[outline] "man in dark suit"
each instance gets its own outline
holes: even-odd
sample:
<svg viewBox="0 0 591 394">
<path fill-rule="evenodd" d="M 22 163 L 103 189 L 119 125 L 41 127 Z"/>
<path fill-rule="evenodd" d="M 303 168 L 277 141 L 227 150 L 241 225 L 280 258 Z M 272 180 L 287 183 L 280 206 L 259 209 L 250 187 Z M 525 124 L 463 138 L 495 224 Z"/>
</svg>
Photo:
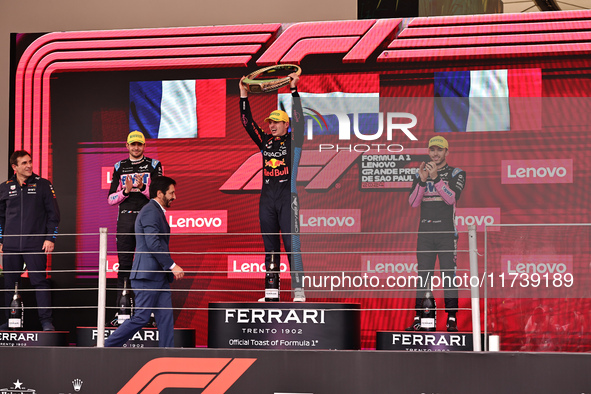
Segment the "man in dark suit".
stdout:
<svg viewBox="0 0 591 394">
<path fill-rule="evenodd" d="M 171 178 L 163 176 L 153 178 L 149 188 L 151 200 L 141 210 L 135 222 L 136 244 L 136 250 L 130 278 L 133 290 L 136 296 L 136 310 L 131 319 L 127 320 L 112 334 L 105 340 L 105 347 L 119 347 L 126 343 L 137 332 L 147 324 L 153 311 L 159 332 L 159 347 L 174 347 L 173 330 L 174 326 L 170 287 L 170 283 L 175 279 L 181 279 L 184 275 L 184 271 L 180 266 L 176 265 L 170 256 L 169 247 L 170 228 L 166 220 L 165 211 L 176 197 L 175 192 L 176 182 Z"/>
</svg>

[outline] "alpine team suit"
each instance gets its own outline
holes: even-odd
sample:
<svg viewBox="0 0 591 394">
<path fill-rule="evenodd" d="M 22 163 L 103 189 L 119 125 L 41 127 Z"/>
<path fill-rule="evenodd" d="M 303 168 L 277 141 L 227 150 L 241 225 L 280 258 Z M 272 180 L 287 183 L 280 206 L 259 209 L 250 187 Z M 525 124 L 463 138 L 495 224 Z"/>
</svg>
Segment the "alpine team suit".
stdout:
<svg viewBox="0 0 591 394">
<path fill-rule="evenodd" d="M 113 177 L 109 192 L 108 201 L 109 205 L 119 205 L 117 225 L 117 245 L 119 266 L 117 287 L 122 291 L 124 284 L 124 279 L 130 276 L 136 244 L 135 235 L 135 221 L 140 209 L 149 202 L 149 186 L 152 178 L 158 176 L 162 176 L 162 167 L 160 162 L 144 156 L 141 160 L 133 161 L 128 158 L 124 160 L 117 162 L 114 167 Z M 134 182 L 136 174 L 142 174 L 143 184 L 141 190 L 136 187 L 132 188 L 130 193 L 126 195 L 126 182 L 130 181 Z"/>
<path fill-rule="evenodd" d="M 262 153 L 263 173 L 263 182 L 259 206 L 260 229 L 263 234 L 263 240 L 266 253 L 265 264 L 268 270 L 272 252 L 278 253 L 280 249 L 280 235 L 269 235 L 269 233 L 278 234 L 281 229 L 285 250 L 289 259 L 292 281 L 292 288 L 299 288 L 303 287 L 302 278 L 303 265 L 300 250 L 299 223 L 299 203 L 296 186 L 296 179 L 304 138 L 304 120 L 301 100 L 296 90 L 292 88 L 293 106 L 293 111 L 290 125 L 293 131 L 279 137 L 274 137 L 270 134 L 266 133 L 253 121 L 248 98 L 240 98 L 240 107 L 242 124 Z M 288 233 L 294 233 L 293 237 Z"/>
<path fill-rule="evenodd" d="M 35 174 L 28 177 L 24 183 L 20 186 L 16 174 L 12 178 L 0 185 L 0 241 L 3 245 L 4 287 L 7 290 L 13 289 L 20 277 L 20 272 L 23 268 L 23 262 L 27 265 L 31 284 L 36 290 L 36 298 L 40 323 L 51 323 L 52 319 L 51 305 L 50 284 L 46 274 L 47 262 L 47 256 L 43 249 L 43 245 L 46 240 L 55 243 L 60 219 L 60 214 L 54 190 L 51 182 Z M 5 305 L 10 305 L 12 293 L 8 290 L 5 294 Z M 26 251 L 27 255 L 13 254 Z M 33 233 L 45 236 L 31 236 Z M 36 251 L 39 254 L 27 254 Z M 8 317 L 9 310 L 5 310 Z"/>
<path fill-rule="evenodd" d="M 466 183 L 466 172 L 460 169 L 445 165 L 437 171 L 437 177 L 433 180 L 429 179 L 424 183 L 417 172 L 409 198 L 410 205 L 414 208 L 421 206 L 419 232 L 417 242 L 417 258 L 421 289 L 429 288 L 437 256 L 439 256 L 439 263 L 442 277 L 447 276 L 451 277 L 452 281 L 455 276 L 456 263 L 457 233 L 455 226 L 455 206 Z M 446 312 L 455 316 L 458 306 L 458 289 L 446 287 L 444 294 Z M 415 307 L 418 313 L 422 304 L 422 292 L 417 288 L 417 297 Z"/>
</svg>

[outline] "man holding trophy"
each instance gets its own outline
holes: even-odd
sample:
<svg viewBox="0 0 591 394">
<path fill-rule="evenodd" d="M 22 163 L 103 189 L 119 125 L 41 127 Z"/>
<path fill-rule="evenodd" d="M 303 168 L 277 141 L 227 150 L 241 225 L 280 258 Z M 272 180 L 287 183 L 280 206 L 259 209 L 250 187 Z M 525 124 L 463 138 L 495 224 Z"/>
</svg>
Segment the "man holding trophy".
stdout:
<svg viewBox="0 0 591 394">
<path fill-rule="evenodd" d="M 259 206 L 260 225 L 266 254 L 265 261 L 267 272 L 269 272 L 274 253 L 278 253 L 280 249 L 280 238 L 278 234 L 281 230 L 285 250 L 290 264 L 294 302 L 305 302 L 305 295 L 302 281 L 303 266 L 300 251 L 299 226 L 299 204 L 296 186 L 296 178 L 304 137 L 304 121 L 301 100 L 297 91 L 297 86 L 299 79 L 299 67 L 297 72 L 290 73 L 284 81 L 289 83 L 293 101 L 293 112 L 291 122 L 287 113 L 280 110 L 273 111 L 264 121 L 268 123 L 269 133 L 265 132 L 253 121 L 248 98 L 248 92 L 265 92 L 265 87 L 246 77 L 242 78 L 239 83 L 241 120 L 244 127 L 262 153 L 263 169 L 263 182 Z M 275 90 L 278 86 L 273 86 L 270 90 Z M 288 132 L 291 123 L 292 131 Z M 262 297 L 259 301 L 266 301 Z"/>
</svg>

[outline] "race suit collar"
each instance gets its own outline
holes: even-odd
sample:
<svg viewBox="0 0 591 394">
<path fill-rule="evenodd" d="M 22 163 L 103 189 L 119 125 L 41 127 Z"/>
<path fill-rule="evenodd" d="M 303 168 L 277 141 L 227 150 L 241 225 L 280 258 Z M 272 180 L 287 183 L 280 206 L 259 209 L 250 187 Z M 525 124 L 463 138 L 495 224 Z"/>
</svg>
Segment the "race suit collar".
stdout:
<svg viewBox="0 0 591 394">
<path fill-rule="evenodd" d="M 284 140 L 289 136 L 289 132 L 285 132 L 287 133 L 281 136 L 275 137 L 273 137 L 274 140 L 279 141 Z"/>
<path fill-rule="evenodd" d="M 145 155 L 143 156 L 141 156 L 143 157 L 137 160 L 132 160 L 130 156 L 129 158 L 130 162 L 133 164 L 137 164 L 145 160 L 146 159 Z"/>
</svg>

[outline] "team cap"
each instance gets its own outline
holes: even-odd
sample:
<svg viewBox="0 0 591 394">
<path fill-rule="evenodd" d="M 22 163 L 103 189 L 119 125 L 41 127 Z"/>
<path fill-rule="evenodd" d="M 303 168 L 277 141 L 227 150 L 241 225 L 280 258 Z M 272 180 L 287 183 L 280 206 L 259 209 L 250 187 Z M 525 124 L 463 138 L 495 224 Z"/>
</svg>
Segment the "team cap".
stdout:
<svg viewBox="0 0 591 394">
<path fill-rule="evenodd" d="M 289 117 L 286 112 L 285 112 L 281 110 L 276 110 L 272 112 L 271 113 L 265 120 L 267 123 L 270 119 L 271 120 L 278 122 L 282 122 L 281 121 L 289 123 Z"/>
<path fill-rule="evenodd" d="M 444 137 L 438 136 L 432 137 L 429 141 L 428 147 L 430 148 L 432 146 L 436 146 L 440 147 L 444 149 L 448 149 L 448 142 Z"/>
<path fill-rule="evenodd" d="M 133 131 L 131 132 L 130 132 L 127 138 L 127 143 L 130 144 L 137 142 L 142 143 L 140 144 L 145 144 L 145 138 L 143 134 L 141 132 L 137 131 Z"/>
</svg>

